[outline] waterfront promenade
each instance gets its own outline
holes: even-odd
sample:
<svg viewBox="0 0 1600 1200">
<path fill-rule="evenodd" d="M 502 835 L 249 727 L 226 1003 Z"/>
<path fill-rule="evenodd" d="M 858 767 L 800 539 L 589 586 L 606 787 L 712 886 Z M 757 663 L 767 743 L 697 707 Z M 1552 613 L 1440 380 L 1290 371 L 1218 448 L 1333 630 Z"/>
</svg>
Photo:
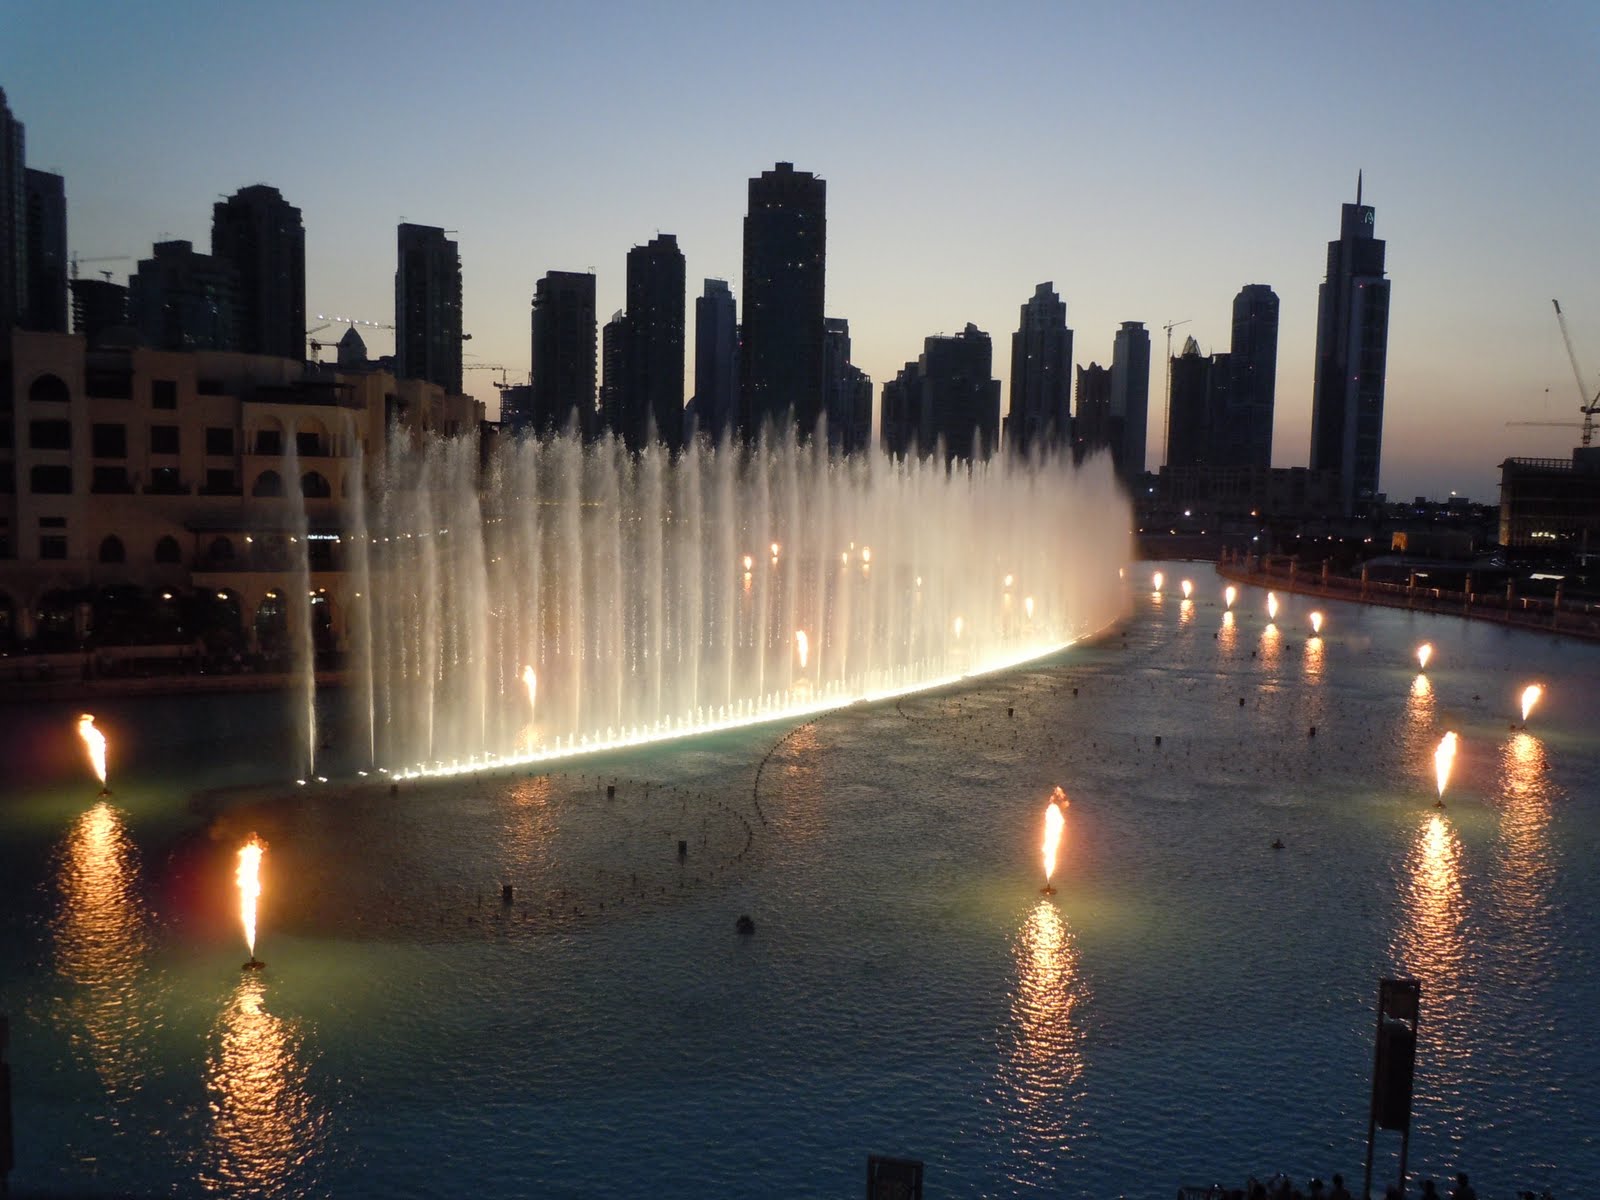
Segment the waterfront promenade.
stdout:
<svg viewBox="0 0 1600 1200">
<path fill-rule="evenodd" d="M 1288 556 L 1225 556 L 1215 564 L 1218 573 L 1229 581 L 1306 595 L 1441 614 L 1600 641 L 1600 605 L 1565 601 L 1559 589 L 1553 599 L 1517 595 L 1513 585 L 1491 592 L 1474 590 L 1468 575 L 1466 591 L 1420 586 L 1414 581 L 1399 583 L 1371 580 L 1364 571 L 1358 579 L 1331 573 L 1323 565 L 1307 568 Z"/>
</svg>

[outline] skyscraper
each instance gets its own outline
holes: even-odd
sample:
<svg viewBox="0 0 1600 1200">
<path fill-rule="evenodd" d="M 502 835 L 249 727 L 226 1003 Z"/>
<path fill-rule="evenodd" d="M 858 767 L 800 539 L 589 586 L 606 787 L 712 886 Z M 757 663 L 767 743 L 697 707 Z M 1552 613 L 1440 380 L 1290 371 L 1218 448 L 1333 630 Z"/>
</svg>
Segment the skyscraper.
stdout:
<svg viewBox="0 0 1600 1200">
<path fill-rule="evenodd" d="M 783 162 L 750 181 L 743 244 L 743 318 L 740 356 L 739 435 L 747 442 L 754 442 L 767 422 L 795 426 L 804 438 L 814 430 L 823 403 L 826 182 L 810 173 L 795 171 L 791 163 Z"/>
<path fill-rule="evenodd" d="M 210 255 L 196 253 L 189 241 L 177 240 L 154 244 L 152 258 L 140 260 L 135 274 L 130 278 L 129 316 L 143 343 L 153 348 L 167 350 L 236 350 L 238 345 L 236 279 L 232 264 Z"/>
<path fill-rule="evenodd" d="M 936 453 L 942 445 L 946 462 L 958 459 L 973 461 L 987 458 L 997 448 L 1000 422 L 1000 384 L 992 375 L 992 343 L 988 335 L 969 322 L 961 334 L 926 337 L 920 359 L 907 363 L 895 380 L 884 385 L 880 443 L 887 454 L 926 457 Z"/>
<path fill-rule="evenodd" d="M 1145 471 L 1150 351 L 1150 337 L 1142 322 L 1124 321 L 1115 337 L 1111 375 L 1110 418 L 1113 428 L 1112 452 L 1118 475 L 1127 483 L 1134 484 Z"/>
<path fill-rule="evenodd" d="M 1012 339 L 1010 402 L 1005 431 L 1009 445 L 1022 455 L 1066 446 L 1071 437 L 1070 397 L 1073 335 L 1066 322 L 1066 307 L 1054 290 L 1052 281 L 1039 284 L 1032 298 L 1022 306 L 1020 324 Z"/>
<path fill-rule="evenodd" d="M 619 309 L 602 329 L 602 377 L 597 427 L 600 432 L 620 436 L 622 423 L 622 411 L 627 363 L 627 353 L 629 329 L 625 313 Z"/>
<path fill-rule="evenodd" d="M 736 305 L 728 284 L 721 279 L 705 279 L 702 296 L 695 300 L 696 319 L 695 388 L 693 401 L 698 432 L 719 443 L 732 426 L 737 416 L 738 358 Z"/>
<path fill-rule="evenodd" d="M 531 330 L 532 374 L 527 411 L 514 413 L 513 424 L 520 428 L 526 424 L 541 434 L 563 432 L 576 416 L 579 430 L 587 430 L 593 421 L 597 380 L 595 275 L 552 270 L 537 281 L 532 304 Z"/>
<path fill-rule="evenodd" d="M 1279 298 L 1268 284 L 1249 284 L 1241 288 L 1234 301 L 1227 399 L 1228 411 L 1222 465 L 1270 468 L 1275 400 L 1276 357 L 1279 319 Z"/>
<path fill-rule="evenodd" d="M 29 168 L 25 172 L 26 308 L 24 324 L 30 329 L 41 332 L 67 333 L 68 294 L 67 281 L 67 217 L 64 181 L 61 176 Z"/>
<path fill-rule="evenodd" d="M 0 88 L 0 335 L 20 322 L 26 311 L 26 228 L 25 131 L 22 123 L 14 119 L 7 104 L 4 91 Z"/>
<path fill-rule="evenodd" d="M 1208 408 L 1211 391 L 1212 359 L 1202 355 L 1195 338 L 1187 337 L 1180 355 L 1173 358 L 1169 366 L 1171 383 L 1168 406 L 1167 429 L 1164 463 L 1170 467 L 1215 465 L 1211 449 L 1213 431 Z"/>
<path fill-rule="evenodd" d="M 1110 447 L 1113 439 L 1110 418 L 1111 370 L 1091 361 L 1090 366 L 1076 368 L 1075 409 L 1073 424 L 1073 445 L 1076 458 L 1081 461 L 1084 457 L 1100 449 Z"/>
<path fill-rule="evenodd" d="M 848 320 L 827 317 L 824 322 L 824 408 L 829 448 L 834 453 L 848 455 L 866 449 L 870 442 L 871 414 L 871 379 L 851 362 L 851 344 Z"/>
<path fill-rule="evenodd" d="M 661 233 L 646 245 L 633 247 L 627 255 L 627 334 L 620 431 L 630 451 L 641 449 L 651 436 L 675 450 L 683 445 L 683 390 L 685 318 L 685 260 L 674 235 Z"/>
<path fill-rule="evenodd" d="M 396 362 L 399 377 L 423 379 L 443 387 L 451 395 L 462 393 L 462 281 L 457 243 L 446 238 L 444 229 L 405 223 L 398 225 L 398 263 L 396 275 L 395 332 Z"/>
<path fill-rule="evenodd" d="M 294 359 L 306 358 L 305 296 L 305 242 L 300 210 L 286 202 L 276 187 L 254 184 L 213 205 L 212 256 L 232 264 L 236 277 L 238 312 L 238 349 L 244 352 Z"/>
<path fill-rule="evenodd" d="M 1316 372 L 1314 380 L 1310 469 L 1338 471 L 1341 503 L 1346 516 L 1369 510 L 1377 500 L 1380 468 L 1390 283 L 1384 276 L 1385 242 L 1374 237 L 1374 208 L 1362 204 L 1359 174 L 1356 203 L 1342 205 L 1340 238 L 1328 244 L 1326 280 L 1319 289 Z"/>
</svg>

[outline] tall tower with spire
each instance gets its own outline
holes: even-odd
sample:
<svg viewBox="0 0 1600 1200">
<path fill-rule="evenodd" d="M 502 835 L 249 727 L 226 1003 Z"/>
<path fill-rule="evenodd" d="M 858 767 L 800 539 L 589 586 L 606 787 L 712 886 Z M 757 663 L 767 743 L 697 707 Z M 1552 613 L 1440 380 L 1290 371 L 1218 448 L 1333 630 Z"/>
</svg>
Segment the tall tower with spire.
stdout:
<svg viewBox="0 0 1600 1200">
<path fill-rule="evenodd" d="M 1310 468 L 1337 471 L 1342 509 L 1347 516 L 1369 511 L 1377 502 L 1379 491 L 1390 287 L 1384 272 L 1385 242 L 1375 237 L 1374 209 L 1362 203 L 1362 175 L 1358 172 L 1357 202 L 1342 205 L 1340 238 L 1328 244 L 1326 281 L 1320 286 L 1310 454 Z"/>
</svg>

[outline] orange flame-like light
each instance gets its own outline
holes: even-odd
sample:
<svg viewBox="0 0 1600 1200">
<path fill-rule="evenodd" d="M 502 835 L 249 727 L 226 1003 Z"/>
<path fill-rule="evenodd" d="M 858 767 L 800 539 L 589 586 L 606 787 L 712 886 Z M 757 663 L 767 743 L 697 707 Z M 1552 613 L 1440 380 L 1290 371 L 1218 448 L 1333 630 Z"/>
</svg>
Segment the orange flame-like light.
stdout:
<svg viewBox="0 0 1600 1200">
<path fill-rule="evenodd" d="M 1523 721 L 1526 722 L 1542 694 L 1542 686 L 1537 684 L 1531 684 L 1522 692 L 1521 704 Z"/>
<path fill-rule="evenodd" d="M 1309 614 L 1309 618 L 1314 634 L 1319 634 L 1323 623 L 1323 614 L 1319 611 L 1314 611 Z"/>
<path fill-rule="evenodd" d="M 1164 583 L 1164 574 L 1158 571 L 1153 574 L 1153 590 L 1160 593 Z"/>
<path fill-rule="evenodd" d="M 1275 619 L 1279 609 L 1279 603 L 1274 592 L 1269 592 L 1267 596 L 1267 609 L 1270 622 Z"/>
<path fill-rule="evenodd" d="M 1434 755 L 1435 768 L 1438 793 L 1441 798 L 1446 787 L 1456 755 L 1458 736 L 1454 731 L 1448 731 L 1444 735 Z"/>
<path fill-rule="evenodd" d="M 1028 596 L 1024 598 L 1024 606 L 1027 617 L 1031 620 L 1034 614 L 1034 600 L 1032 596 Z"/>
<path fill-rule="evenodd" d="M 1231 609 L 1231 606 L 1237 597 L 1237 588 L 1231 585 L 1224 590 L 1225 607 Z"/>
<path fill-rule="evenodd" d="M 1419 668 L 1425 671 L 1432 654 L 1433 649 L 1430 643 L 1423 643 L 1417 650 L 1416 654 L 1419 664 Z"/>
<path fill-rule="evenodd" d="M 253 962 L 257 928 L 257 903 L 261 894 L 260 865 L 265 846 L 256 835 L 252 834 L 250 840 L 239 849 L 236 878 L 240 894 L 240 905 L 241 919 L 250 954 Z"/>
<path fill-rule="evenodd" d="M 807 667 L 809 652 L 808 634 L 803 630 L 796 630 L 794 636 L 799 664 L 802 670 Z"/>
<path fill-rule="evenodd" d="M 1064 833 L 1064 810 L 1070 804 L 1063 790 L 1058 786 L 1053 789 L 1050 801 L 1046 808 L 1044 834 L 1042 846 L 1045 880 L 1047 890 L 1057 864 L 1059 847 Z"/>
<path fill-rule="evenodd" d="M 1187 579 L 1181 580 L 1181 588 L 1184 598 L 1187 599 L 1192 596 L 1193 588 L 1193 582 Z"/>
<path fill-rule="evenodd" d="M 85 745 L 92 768 L 101 784 L 105 785 L 107 781 L 107 740 L 104 734 L 94 726 L 94 715 L 85 713 L 80 716 L 78 723 L 78 733 Z"/>
</svg>

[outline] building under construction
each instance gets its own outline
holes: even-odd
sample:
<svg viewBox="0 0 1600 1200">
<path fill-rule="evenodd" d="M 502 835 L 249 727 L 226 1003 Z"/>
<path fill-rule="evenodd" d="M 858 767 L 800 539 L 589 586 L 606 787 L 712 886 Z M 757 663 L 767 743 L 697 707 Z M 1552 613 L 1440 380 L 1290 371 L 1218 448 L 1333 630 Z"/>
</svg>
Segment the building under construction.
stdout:
<svg viewBox="0 0 1600 1200">
<path fill-rule="evenodd" d="M 1501 463 L 1500 540 L 1509 561 L 1546 563 L 1558 561 L 1585 563 L 1592 554 L 1600 553 L 1600 447 L 1584 446 L 1573 449 L 1572 459 L 1510 458 Z"/>
</svg>

